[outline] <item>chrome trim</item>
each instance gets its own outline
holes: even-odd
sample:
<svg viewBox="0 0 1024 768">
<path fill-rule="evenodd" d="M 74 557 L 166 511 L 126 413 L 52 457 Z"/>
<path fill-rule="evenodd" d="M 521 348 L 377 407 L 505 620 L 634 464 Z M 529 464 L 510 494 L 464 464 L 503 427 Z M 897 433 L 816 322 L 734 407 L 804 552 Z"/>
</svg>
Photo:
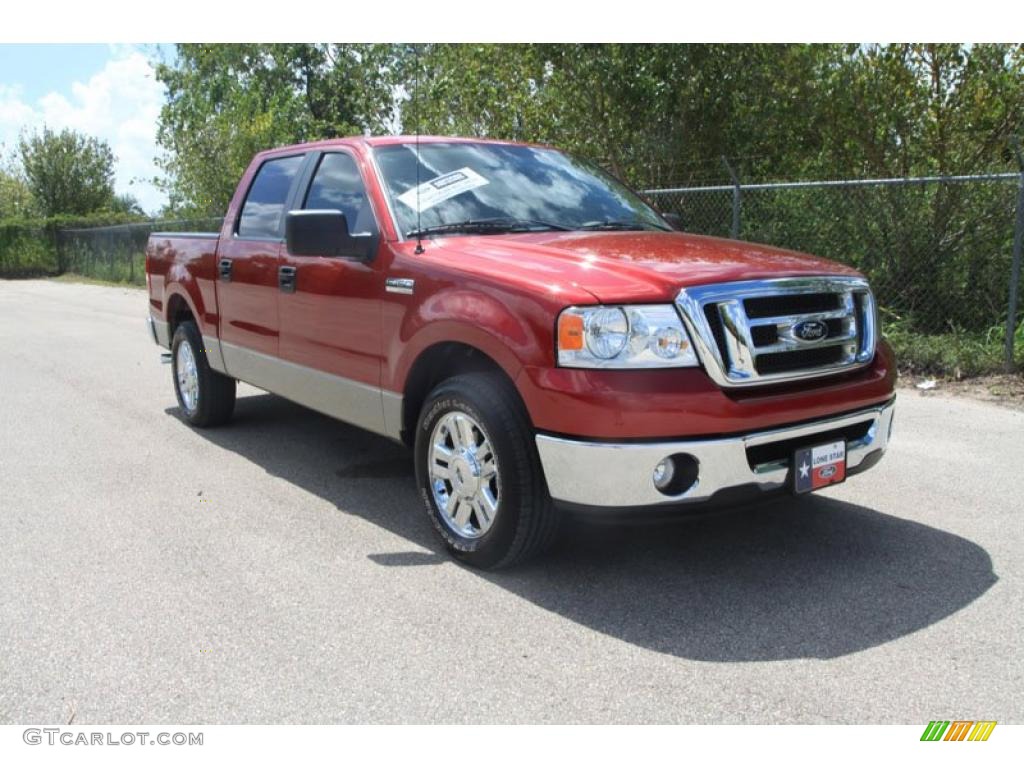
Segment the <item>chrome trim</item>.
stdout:
<svg viewBox="0 0 1024 768">
<path fill-rule="evenodd" d="M 394 427 L 393 417 L 385 419 L 384 394 L 389 395 L 389 415 L 394 411 L 394 398 L 401 400 L 401 394 L 385 392 L 381 388 L 321 371 L 225 342 L 220 342 L 227 372 L 230 376 L 293 401 L 329 416 L 399 441 L 400 431 L 391 431 Z"/>
<path fill-rule="evenodd" d="M 410 278 L 392 278 L 390 277 L 386 279 L 385 288 L 386 292 L 396 294 L 411 295 L 414 293 L 415 285 L 415 280 Z"/>
<path fill-rule="evenodd" d="M 852 309 L 845 306 L 843 309 L 827 312 L 820 312 L 816 313 L 810 318 L 806 315 L 793 315 L 763 318 L 748 319 L 748 323 L 750 327 L 785 324 L 791 326 L 810 319 L 817 320 L 840 319 L 848 318 Z M 812 344 L 817 342 L 808 342 Z"/>
<path fill-rule="evenodd" d="M 873 422 L 863 439 L 847 443 L 847 467 L 856 470 L 870 453 L 886 450 L 896 398 L 885 404 L 844 416 L 744 435 L 705 440 L 687 440 L 634 443 L 603 443 L 538 435 L 536 443 L 551 496 L 557 500 L 590 507 L 620 508 L 695 504 L 708 501 L 718 492 L 735 487 L 754 486 L 763 491 L 778 490 L 786 485 L 789 472 L 788 461 L 764 463 L 751 468 L 747 456 L 747 448 L 774 442 L 806 437 L 812 443 L 815 435 L 869 420 Z M 668 456 L 679 453 L 692 455 L 699 462 L 699 475 L 696 484 L 676 495 L 667 496 L 658 491 L 653 482 L 653 472 L 658 463 Z"/>
<path fill-rule="evenodd" d="M 170 349 L 171 343 L 169 332 L 169 323 L 163 321 L 150 314 L 147 319 L 147 323 L 151 337 L 156 344 L 166 349 Z"/>
<path fill-rule="evenodd" d="M 874 356 L 877 343 L 877 307 L 867 282 L 863 278 L 822 276 L 805 278 L 785 278 L 717 284 L 685 288 L 678 293 L 676 303 L 702 363 L 709 376 L 721 387 L 737 387 L 814 378 L 857 369 L 870 363 Z M 835 293 L 841 296 L 842 309 L 750 319 L 743 304 L 746 299 L 810 293 Z M 776 373 L 758 374 L 756 364 L 759 355 L 841 345 L 845 352 L 840 362 L 829 365 Z M 810 320 L 825 320 L 845 319 L 841 335 L 812 340 L 799 339 L 793 332 L 794 326 Z M 751 328 L 775 325 L 780 340 L 771 346 L 755 347 L 751 333 Z M 725 348 L 721 349 L 704 311 L 712 306 L 721 319 Z"/>
</svg>

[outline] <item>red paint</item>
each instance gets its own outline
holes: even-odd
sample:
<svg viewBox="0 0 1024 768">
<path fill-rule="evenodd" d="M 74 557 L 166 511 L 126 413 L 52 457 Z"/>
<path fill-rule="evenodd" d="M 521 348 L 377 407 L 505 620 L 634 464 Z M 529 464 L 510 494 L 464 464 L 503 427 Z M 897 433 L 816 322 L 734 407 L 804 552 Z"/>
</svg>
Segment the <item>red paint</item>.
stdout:
<svg viewBox="0 0 1024 768">
<path fill-rule="evenodd" d="M 231 278 L 228 282 L 217 280 L 215 284 L 219 314 L 219 335 L 222 341 L 250 349 L 263 354 L 275 356 L 279 353 L 278 278 L 281 245 L 277 242 L 239 239 L 232 237 L 221 237 L 217 247 L 216 260 L 229 259 L 231 263 Z"/>
<path fill-rule="evenodd" d="M 699 368 L 641 372 L 629 371 L 592 371 L 552 368 L 524 368 L 516 383 L 529 407 L 535 426 L 542 431 L 599 438 L 675 438 L 732 434 L 762 430 L 776 426 L 830 416 L 885 402 L 892 397 L 896 374 L 890 347 L 883 342 L 872 366 L 855 373 L 778 387 L 751 388 L 740 393 L 724 393 Z"/>
<path fill-rule="evenodd" d="M 381 358 L 380 318 L 384 276 L 373 265 L 345 259 L 292 256 L 282 247 L 281 264 L 296 267 L 296 291 L 291 294 L 282 294 L 278 299 L 280 330 L 279 356 L 285 360 L 374 386 L 380 386 Z"/>
<path fill-rule="evenodd" d="M 699 369 L 652 371 L 582 371 L 554 367 L 555 318 L 565 306 L 606 302 L 669 302 L 683 286 L 739 280 L 811 275 L 858 274 L 846 266 L 768 246 L 676 233 L 624 232 L 563 232 L 484 236 L 455 236 L 424 241 L 425 253 L 414 254 L 414 242 L 400 241 L 368 152 L 371 146 L 409 140 L 402 137 L 342 139 L 279 149 L 257 155 L 239 184 L 219 239 L 152 238 L 146 253 L 152 312 L 167 320 L 174 296 L 184 299 L 205 333 L 310 367 L 400 393 L 417 358 L 434 344 L 455 341 L 475 347 L 495 361 L 516 384 L 537 429 L 563 434 L 605 438 L 681 437 L 745 432 L 837 414 L 885 401 L 892 396 L 896 373 L 890 349 L 883 343 L 872 366 L 855 373 L 821 380 L 725 393 Z M 240 242 L 232 232 L 254 172 L 268 158 L 305 152 L 341 149 L 354 154 L 381 230 L 380 246 L 372 262 L 290 256 L 278 242 Z M 284 264 L 298 267 L 296 294 L 279 293 L 276 268 Z M 385 293 L 386 277 L 408 277 L 416 280 L 415 295 Z M 233 282 L 216 281 L 216 261 L 226 256 L 233 259 Z"/>
<path fill-rule="evenodd" d="M 176 313 L 178 306 L 183 304 L 197 320 L 202 334 L 216 336 L 218 320 L 214 281 L 215 274 L 214 269 L 217 241 L 183 237 L 165 236 L 150 236 L 146 254 L 146 266 L 151 306 L 159 316 L 165 320 Z"/>
</svg>

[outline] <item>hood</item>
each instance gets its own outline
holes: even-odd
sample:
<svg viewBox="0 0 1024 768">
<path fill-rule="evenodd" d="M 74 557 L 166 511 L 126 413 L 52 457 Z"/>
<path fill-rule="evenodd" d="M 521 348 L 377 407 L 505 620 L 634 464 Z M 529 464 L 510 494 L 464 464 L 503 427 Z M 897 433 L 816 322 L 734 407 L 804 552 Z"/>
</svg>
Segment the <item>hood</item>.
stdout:
<svg viewBox="0 0 1024 768">
<path fill-rule="evenodd" d="M 449 264 L 462 253 L 468 258 L 464 268 L 491 273 L 513 280 L 520 278 L 534 286 L 539 282 L 554 290 L 583 289 L 603 302 L 657 301 L 672 300 L 682 287 L 742 280 L 821 275 L 859 275 L 854 269 L 827 260 L 765 245 L 673 232 L 547 232 L 522 234 L 448 237 L 433 241 Z"/>
</svg>

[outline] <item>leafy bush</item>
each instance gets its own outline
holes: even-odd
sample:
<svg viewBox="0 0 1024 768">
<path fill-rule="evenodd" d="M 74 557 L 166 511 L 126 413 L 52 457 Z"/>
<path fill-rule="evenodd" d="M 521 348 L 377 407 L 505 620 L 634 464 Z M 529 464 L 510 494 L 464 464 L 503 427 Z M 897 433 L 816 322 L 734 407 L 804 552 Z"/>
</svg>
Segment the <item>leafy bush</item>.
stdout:
<svg viewBox="0 0 1024 768">
<path fill-rule="evenodd" d="M 56 230 L 47 227 L 46 222 L 0 221 L 0 277 L 27 277 L 58 273 L 55 242 Z"/>
<path fill-rule="evenodd" d="M 948 332 L 939 334 L 923 334 L 912 330 L 912 326 L 904 319 L 893 318 L 883 322 L 885 336 L 895 350 L 899 368 L 906 373 L 920 375 L 931 375 L 959 379 L 995 373 L 1003 371 L 1005 357 L 1005 326 L 994 326 L 983 332 L 972 332 L 952 327 Z M 1024 321 L 1017 328 L 1015 334 L 1015 360 L 1018 370 L 1024 363 Z"/>
</svg>

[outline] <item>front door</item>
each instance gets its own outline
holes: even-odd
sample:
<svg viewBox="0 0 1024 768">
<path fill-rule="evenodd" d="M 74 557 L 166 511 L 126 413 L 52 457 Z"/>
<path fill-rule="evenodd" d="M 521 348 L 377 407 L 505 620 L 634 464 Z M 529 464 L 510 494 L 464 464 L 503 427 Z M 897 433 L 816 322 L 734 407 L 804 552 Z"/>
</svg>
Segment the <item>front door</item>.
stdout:
<svg viewBox="0 0 1024 768">
<path fill-rule="evenodd" d="M 383 421 L 380 389 L 382 344 L 380 315 L 383 277 L 378 259 L 362 260 L 340 257 L 291 255 L 283 246 L 280 264 L 293 284 L 279 294 L 280 357 L 293 365 L 289 396 L 313 408 L 365 428 L 382 431 Z M 315 210 L 339 210 L 345 214 L 351 235 L 380 232 L 355 157 L 344 150 L 325 152 L 320 158 L 300 208 Z"/>
</svg>

